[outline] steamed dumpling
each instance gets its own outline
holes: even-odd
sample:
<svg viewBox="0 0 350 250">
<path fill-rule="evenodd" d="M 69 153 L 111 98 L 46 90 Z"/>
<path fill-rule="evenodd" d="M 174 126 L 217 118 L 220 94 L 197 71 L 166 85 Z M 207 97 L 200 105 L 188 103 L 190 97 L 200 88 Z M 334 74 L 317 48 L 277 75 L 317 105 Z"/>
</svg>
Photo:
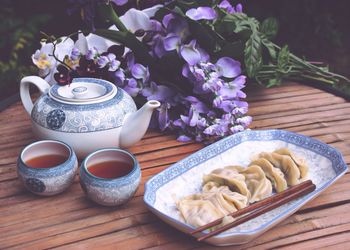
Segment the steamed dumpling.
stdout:
<svg viewBox="0 0 350 250">
<path fill-rule="evenodd" d="M 208 223 L 212 221 L 234 212 L 238 210 L 247 206 L 248 201 L 247 197 L 236 192 L 232 192 L 227 186 L 221 186 L 217 187 L 216 185 L 207 191 L 200 193 L 187 196 L 181 199 L 177 204 L 179 210 L 187 223 L 197 227 Z"/>
<path fill-rule="evenodd" d="M 299 184 L 300 180 L 300 171 L 298 167 L 289 155 L 283 155 L 272 152 L 273 153 L 261 152 L 259 156 L 266 159 L 275 167 L 281 169 L 284 174 L 285 177 L 288 185 L 293 186 Z"/>
<path fill-rule="evenodd" d="M 266 177 L 264 172 L 259 166 L 253 165 L 246 168 L 238 167 L 228 167 L 231 169 L 236 168 L 239 172 L 239 173 L 244 175 L 245 177 L 245 181 L 250 192 L 251 193 L 250 202 L 255 202 L 265 198 L 271 195 L 272 191 L 272 187 L 271 183 Z"/>
<path fill-rule="evenodd" d="M 204 184 L 202 188 L 203 192 L 207 192 L 211 190 L 212 189 L 217 188 L 221 186 L 219 183 L 213 181 L 209 181 L 211 182 L 206 182 L 208 183 Z"/>
<path fill-rule="evenodd" d="M 271 181 L 273 186 L 276 190 L 277 192 L 281 192 L 287 189 L 288 188 L 287 181 L 286 181 L 283 173 L 279 168 L 275 168 L 269 161 L 264 158 L 260 158 L 258 159 L 253 161 L 250 165 L 256 165 L 260 167 L 264 172 L 267 178 Z"/>
<path fill-rule="evenodd" d="M 306 164 L 305 160 L 297 157 L 297 156 L 288 149 L 286 148 L 282 148 L 275 151 L 274 152 L 279 154 L 284 155 L 290 156 L 295 163 L 298 167 L 300 171 L 300 177 L 301 179 L 305 179 L 308 173 L 308 167 Z"/>
<path fill-rule="evenodd" d="M 227 186 L 221 186 L 219 187 L 215 186 L 210 189 L 206 191 L 205 192 L 203 188 L 202 199 L 213 201 L 211 202 L 216 206 L 217 202 L 218 201 L 226 207 L 225 203 L 226 204 L 230 206 L 234 205 L 235 209 L 227 209 L 226 211 L 230 213 L 237 211 L 235 210 L 241 209 L 247 206 L 248 202 L 248 198 L 245 196 L 241 194 L 236 192 L 232 192 Z"/>
<path fill-rule="evenodd" d="M 206 200 L 181 199 L 177 204 L 177 206 L 181 214 L 187 223 L 195 227 L 197 227 L 205 225 L 224 216 L 224 214 L 209 201 L 207 200 Z"/>
<path fill-rule="evenodd" d="M 237 211 L 237 210 L 236 206 L 232 203 L 226 200 L 223 195 L 219 192 L 203 192 L 205 193 L 194 194 L 183 199 L 188 200 L 205 200 L 211 202 L 217 210 L 219 210 L 222 215 L 226 215 L 230 213 Z"/>
<path fill-rule="evenodd" d="M 238 173 L 238 171 L 236 170 L 224 168 L 214 169 L 211 173 L 207 174 L 209 175 L 204 175 L 203 178 L 203 184 L 205 184 L 209 182 L 215 182 L 221 186 L 228 186 L 231 190 L 232 191 L 237 192 L 248 197 L 250 197 L 250 193 L 245 182 L 245 178 L 244 175 Z"/>
</svg>

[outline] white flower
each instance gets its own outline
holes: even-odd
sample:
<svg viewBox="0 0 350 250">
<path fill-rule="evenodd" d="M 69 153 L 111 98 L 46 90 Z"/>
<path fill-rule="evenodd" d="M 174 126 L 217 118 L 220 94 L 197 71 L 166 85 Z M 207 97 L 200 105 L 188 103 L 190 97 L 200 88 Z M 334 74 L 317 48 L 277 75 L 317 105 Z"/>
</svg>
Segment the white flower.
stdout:
<svg viewBox="0 0 350 250">
<path fill-rule="evenodd" d="M 35 65 L 39 68 L 39 76 L 43 77 L 47 82 L 51 85 L 55 83 L 53 76 L 56 71 L 56 68 L 58 63 L 53 56 L 54 47 L 53 43 L 41 42 L 41 49 L 36 51 L 32 56 L 32 60 Z M 67 54 L 69 56 L 74 46 L 74 43 L 72 39 L 65 37 L 60 38 L 62 41 L 56 45 L 55 55 L 59 60 L 63 61 Z"/>
<path fill-rule="evenodd" d="M 132 33 L 140 29 L 147 30 L 145 31 L 152 29 L 151 17 L 153 17 L 158 10 L 164 5 L 154 5 L 153 7 L 142 10 L 138 10 L 133 8 L 129 9 L 124 15 L 120 17 L 120 19 L 126 28 Z M 114 25 L 113 25 L 108 28 L 111 30 L 118 30 L 118 28 Z M 116 44 L 109 41 L 108 40 L 109 46 Z M 141 40 L 141 37 L 137 39 Z"/>
<path fill-rule="evenodd" d="M 141 29 L 146 30 L 148 30 L 152 28 L 150 21 L 150 17 L 145 12 L 131 8 L 131 9 L 127 11 L 124 15 L 120 17 L 120 19 L 125 26 L 129 31 L 133 33 L 137 30 Z"/>
<path fill-rule="evenodd" d="M 78 49 L 82 55 L 86 55 L 90 49 L 96 51 L 100 54 L 107 51 L 108 47 L 117 44 L 94 34 L 90 34 L 86 36 L 79 32 L 78 39 L 75 43 L 71 38 L 63 37 L 61 39 L 62 41 L 56 45 L 55 56 L 61 61 L 65 61 L 66 56 L 70 58 L 73 48 Z M 50 85 L 54 84 L 55 82 L 53 75 L 57 72 L 57 65 L 60 63 L 52 56 L 54 47 L 52 43 L 41 42 L 41 49 L 37 50 L 32 56 L 32 61 L 39 69 L 39 76 L 43 77 Z M 132 8 L 125 13 L 120 19 L 129 31 L 133 33 L 137 30 L 140 29 L 148 30 L 152 28 L 150 19 L 162 5 L 156 5 L 152 7 L 141 11 Z M 115 30 L 119 30 L 113 25 L 108 29 Z M 67 63 L 74 67 L 76 62 L 69 62 Z M 114 63 L 112 68 L 117 68 L 120 66 Z"/>
<path fill-rule="evenodd" d="M 142 10 L 142 12 L 146 14 L 149 18 L 153 17 L 158 10 L 164 6 L 161 4 L 157 4 L 159 5 L 156 5 L 152 7 L 145 9 Z"/>
<path fill-rule="evenodd" d="M 78 49 L 81 53 L 85 55 L 89 49 L 96 49 L 100 54 L 107 51 L 107 50 L 109 46 L 106 40 L 106 39 L 103 38 L 94 34 L 90 34 L 86 36 L 79 32 L 78 39 L 75 43 L 74 47 Z"/>
<path fill-rule="evenodd" d="M 53 43 L 47 44 L 43 42 L 41 44 L 41 49 L 36 50 L 36 51 L 32 56 L 32 60 L 35 65 L 41 70 L 46 70 L 52 68 L 52 64 L 53 66 L 55 62 L 55 59 L 51 56 L 48 55 L 53 52 Z"/>
<path fill-rule="evenodd" d="M 78 36 L 78 40 L 75 42 L 74 47 L 74 48 L 78 49 L 79 52 L 84 55 L 87 53 L 88 49 L 89 49 L 87 40 L 85 36 L 81 33 L 79 33 Z"/>
</svg>

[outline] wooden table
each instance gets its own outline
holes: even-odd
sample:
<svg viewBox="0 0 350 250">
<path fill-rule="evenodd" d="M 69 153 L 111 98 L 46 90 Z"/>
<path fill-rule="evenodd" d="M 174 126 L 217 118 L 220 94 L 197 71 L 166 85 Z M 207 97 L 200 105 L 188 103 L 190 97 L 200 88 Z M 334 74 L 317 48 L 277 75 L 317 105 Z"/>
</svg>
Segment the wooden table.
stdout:
<svg viewBox="0 0 350 250">
<path fill-rule="evenodd" d="M 118 208 L 107 208 L 96 205 L 85 198 L 76 177 L 74 184 L 65 193 L 52 197 L 44 198 L 33 195 L 24 190 L 17 179 L 16 168 L 16 160 L 21 148 L 34 140 L 31 131 L 29 118 L 25 113 L 22 105 L 18 102 L 0 113 L 0 249 L 12 248 L 16 249 L 73 248 L 144 249 L 209 249 L 214 248 L 204 243 L 198 243 L 192 238 L 174 229 L 161 221 L 147 210 L 143 202 L 144 183 L 151 177 L 171 164 L 200 149 L 203 145 L 192 143 L 181 143 L 176 141 L 174 135 L 162 135 L 156 132 L 149 132 L 142 141 L 130 149 L 141 163 L 142 171 L 142 183 L 135 196 L 128 204 Z M 294 83 L 271 89 L 256 88 L 248 90 L 251 116 L 255 117 L 251 129 L 278 128 L 296 132 L 316 138 L 337 148 L 342 152 L 348 164 L 350 160 L 349 144 L 350 140 L 350 103 L 323 91 Z M 350 249 L 350 174 L 348 173 L 314 200 L 306 205 L 295 214 L 250 243 L 233 249 L 260 249 L 273 248 L 310 249 L 324 247 Z"/>
</svg>

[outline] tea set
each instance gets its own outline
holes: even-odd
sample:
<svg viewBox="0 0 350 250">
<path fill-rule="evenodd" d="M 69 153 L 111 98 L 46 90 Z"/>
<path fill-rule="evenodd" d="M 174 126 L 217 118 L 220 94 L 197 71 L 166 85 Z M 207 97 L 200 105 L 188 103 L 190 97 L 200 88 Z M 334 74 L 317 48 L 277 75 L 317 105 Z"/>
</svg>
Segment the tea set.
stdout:
<svg viewBox="0 0 350 250">
<path fill-rule="evenodd" d="M 26 188 L 33 193 L 45 196 L 54 195 L 64 191 L 71 185 L 78 170 L 78 159 L 83 160 L 80 169 L 80 185 L 90 199 L 102 205 L 109 206 L 121 205 L 129 200 L 135 193 L 141 178 L 141 172 L 139 164 L 134 156 L 129 152 L 120 148 L 126 148 L 141 140 L 148 127 L 153 111 L 161 105 L 157 100 L 148 101 L 138 111 L 131 96 L 122 89 L 105 80 L 92 78 L 79 78 L 73 79 L 72 83 L 64 86 L 56 85 L 51 86 L 42 78 L 35 76 L 29 76 L 23 78 L 20 84 L 20 96 L 25 109 L 31 117 L 33 134 L 40 140 L 29 145 L 22 150 L 18 159 L 17 169 L 19 178 Z M 130 170 L 126 175 L 113 178 L 103 178 L 94 175 L 89 171 L 89 167 L 101 162 L 114 161 L 123 162 L 130 165 Z M 45 155 L 57 155 L 57 154 L 65 156 L 65 162 L 49 167 L 33 167 L 28 164 L 28 160 Z M 29 90 L 30 85 L 36 86 L 42 94 L 33 105 Z"/>
<path fill-rule="evenodd" d="M 79 78 L 73 79 L 72 84 L 63 86 L 57 85 L 50 86 L 46 81 L 39 77 L 35 76 L 30 76 L 22 79 L 20 86 L 20 94 L 22 102 L 26 110 L 31 117 L 33 134 L 39 139 L 44 139 L 59 140 L 65 142 L 73 148 L 79 158 L 83 158 L 88 154 L 98 149 L 108 147 L 118 147 L 125 148 L 130 146 L 141 140 L 148 127 L 153 111 L 160 106 L 160 102 L 153 100 L 146 102 L 142 108 L 137 111 L 135 103 L 130 95 L 122 89 L 107 81 L 101 79 L 87 78 Z M 33 106 L 28 87 L 32 84 L 39 89 L 42 94 Z"/>
</svg>

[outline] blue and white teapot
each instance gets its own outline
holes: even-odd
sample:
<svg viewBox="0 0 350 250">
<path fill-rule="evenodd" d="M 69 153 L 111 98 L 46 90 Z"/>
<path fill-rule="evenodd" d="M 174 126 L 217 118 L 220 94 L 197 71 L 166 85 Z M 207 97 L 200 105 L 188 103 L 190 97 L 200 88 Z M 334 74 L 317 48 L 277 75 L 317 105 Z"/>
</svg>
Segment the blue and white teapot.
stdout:
<svg viewBox="0 0 350 250">
<path fill-rule="evenodd" d="M 85 157 L 88 154 L 100 148 L 113 147 L 128 147 L 141 140 L 147 129 L 150 121 L 153 110 L 160 106 L 159 101 L 148 101 L 141 109 L 137 111 L 136 106 L 132 98 L 122 89 L 105 80 L 90 78 L 77 78 L 69 85 L 62 86 L 57 85 L 50 86 L 46 81 L 39 77 L 35 76 L 29 76 L 22 79 L 20 86 L 20 94 L 22 102 L 29 115 L 31 115 L 33 132 L 40 139 L 51 139 L 63 141 L 73 147 L 79 158 Z M 30 84 L 34 84 L 39 89 L 42 94 L 33 106 L 29 90 Z"/>
</svg>

